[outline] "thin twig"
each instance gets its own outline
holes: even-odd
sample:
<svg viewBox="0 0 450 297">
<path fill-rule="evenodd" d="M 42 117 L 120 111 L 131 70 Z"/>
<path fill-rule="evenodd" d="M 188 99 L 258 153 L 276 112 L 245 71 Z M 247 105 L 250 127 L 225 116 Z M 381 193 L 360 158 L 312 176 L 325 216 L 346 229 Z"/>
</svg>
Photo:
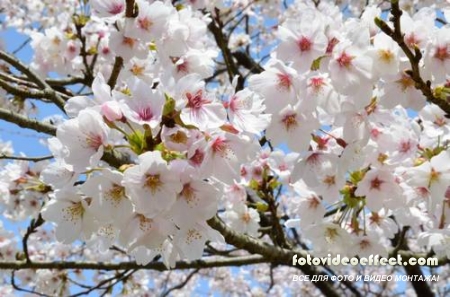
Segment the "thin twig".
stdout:
<svg viewBox="0 0 450 297">
<path fill-rule="evenodd" d="M 192 278 L 195 274 L 197 274 L 200 269 L 197 269 L 188 274 L 184 281 L 183 281 L 179 284 L 172 287 L 166 291 L 162 294 L 161 293 L 161 297 L 164 297 L 169 296 L 170 293 L 176 290 L 182 289 Z"/>
<path fill-rule="evenodd" d="M 53 159 L 54 157 L 53 155 L 40 157 L 28 157 L 14 156 L 0 155 L 0 159 L 15 160 L 27 161 L 34 162 L 39 162 L 41 161 Z"/>
<path fill-rule="evenodd" d="M 422 58 L 422 54 L 420 50 L 416 45 L 413 52 L 404 41 L 404 35 L 401 30 L 401 24 L 400 20 L 402 13 L 397 0 L 393 0 L 391 3 L 391 7 L 392 21 L 394 25 L 394 29 L 391 28 L 386 22 L 379 18 L 375 18 L 375 23 L 381 30 L 395 41 L 406 55 L 411 65 L 411 70 L 405 71 L 415 83 L 415 88 L 421 91 L 428 101 L 437 105 L 444 111 L 445 111 L 448 118 L 450 115 L 450 103 L 446 100 L 436 97 L 431 87 L 431 82 L 427 81 L 425 82 L 421 76 L 419 64 Z"/>
</svg>

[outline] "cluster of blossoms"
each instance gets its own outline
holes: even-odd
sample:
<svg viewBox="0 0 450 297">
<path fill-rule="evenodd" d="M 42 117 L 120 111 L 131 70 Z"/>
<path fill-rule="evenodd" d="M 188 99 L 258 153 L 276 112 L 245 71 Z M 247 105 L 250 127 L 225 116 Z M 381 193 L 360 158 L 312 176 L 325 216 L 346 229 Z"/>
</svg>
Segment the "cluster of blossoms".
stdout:
<svg viewBox="0 0 450 297">
<path fill-rule="evenodd" d="M 31 37 L 34 53 L 31 69 L 44 76 L 51 72 L 92 80 L 92 94 L 73 96 L 65 102 L 64 111 L 69 118 L 57 122 L 56 136 L 45 141 L 55 160 L 38 162 L 33 167 L 26 161 L 2 163 L 0 174 L 0 201 L 4 217 L 13 220 L 32 219 L 54 223 L 54 234 L 39 225 L 28 255 L 34 260 L 72 259 L 79 251 L 70 247 L 83 240 L 89 247 L 80 246 L 84 257 L 98 261 L 98 255 L 119 260 L 132 256 L 140 264 L 148 264 L 159 254 L 167 267 L 173 267 L 176 261 L 201 259 L 209 242 L 224 244 L 224 237 L 207 223 L 217 214 L 234 231 L 274 243 L 271 223 L 284 225 L 284 231 L 300 230 L 307 247 L 316 255 L 336 254 L 365 257 L 374 254 L 389 256 L 395 235 L 401 230 L 408 230 L 410 251 L 433 252 L 441 257 L 450 257 L 450 121 L 440 107 L 429 102 L 410 75 L 411 61 L 395 40 L 378 28 L 384 16 L 382 1 L 372 1 L 362 12 L 361 1 L 351 1 L 350 10 L 361 18 L 345 18 L 340 8 L 330 1 L 296 1 L 287 7 L 270 34 L 261 34 L 267 43 L 277 42 L 258 74 L 250 71 L 246 85 L 240 88 L 238 76 L 219 77 L 219 85 L 210 82 L 221 59 L 228 63 L 207 30 L 217 13 L 236 7 L 246 7 L 247 1 L 191 1 L 174 7 L 170 2 L 137 0 L 131 12 L 125 0 L 91 0 L 88 7 L 75 1 L 62 1 L 66 13 L 74 5 L 82 5 L 82 9 L 53 18 L 54 10 L 47 11 L 49 28 L 41 33 L 29 28 L 43 9 L 36 6 L 18 27 Z M 442 20 L 450 21 L 450 10 L 444 1 L 400 1 L 405 10 L 400 19 L 406 47 L 422 57 L 417 67 L 434 95 L 445 101 L 450 91 L 450 26 L 435 26 L 439 7 Z M 63 289 L 67 275 L 54 276 L 51 272 L 25 270 L 18 276 L 23 283 L 32 282 L 37 291 L 52 294 Z M 20 254 L 12 233 L 3 230 L 0 234 L 0 260 L 11 260 Z M 230 48 L 237 51 L 252 44 L 252 37 L 243 31 L 230 35 Z M 269 1 L 259 7 L 265 16 L 282 1 Z M 135 281 L 144 292 L 150 278 L 134 274 Z M 267 274 L 252 270 L 254 279 L 270 284 Z M 1 155 L 13 155 L 11 145 L 0 144 Z M 264 27 L 265 20 L 253 12 L 246 13 Z M 229 280 L 229 270 L 218 269 L 214 272 Z M 242 278 L 232 290 L 241 291 L 246 281 Z M 220 279 L 210 286 L 225 287 Z M 215 14 L 204 14 L 205 9 L 215 10 Z M 290 270 L 281 268 L 278 277 Z M 8 19 L 23 19 L 11 14 Z"/>
</svg>

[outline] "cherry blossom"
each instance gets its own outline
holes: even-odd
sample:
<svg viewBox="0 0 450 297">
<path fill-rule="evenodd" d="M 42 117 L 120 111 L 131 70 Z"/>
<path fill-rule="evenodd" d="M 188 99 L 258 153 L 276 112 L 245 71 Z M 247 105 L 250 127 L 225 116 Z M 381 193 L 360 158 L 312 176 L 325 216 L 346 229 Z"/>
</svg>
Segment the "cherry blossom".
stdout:
<svg viewBox="0 0 450 297">
<path fill-rule="evenodd" d="M 177 194 L 182 191 L 182 185 L 178 176 L 172 173 L 167 163 L 162 157 L 159 151 L 145 153 L 139 156 L 139 164 L 129 168 L 124 172 L 123 183 L 127 193 L 129 193 L 131 200 L 142 213 L 150 217 L 154 217 L 169 209 L 175 203 Z"/>
<path fill-rule="evenodd" d="M 100 114 L 92 110 L 84 110 L 79 113 L 77 118 L 71 119 L 63 123 L 57 130 L 57 137 L 68 150 L 68 155 L 64 157 L 65 163 L 72 165 L 75 171 L 81 171 L 87 168 L 87 167 L 96 166 L 100 160 L 108 143 L 108 138 L 110 131 L 109 127 L 104 123 Z"/>
</svg>

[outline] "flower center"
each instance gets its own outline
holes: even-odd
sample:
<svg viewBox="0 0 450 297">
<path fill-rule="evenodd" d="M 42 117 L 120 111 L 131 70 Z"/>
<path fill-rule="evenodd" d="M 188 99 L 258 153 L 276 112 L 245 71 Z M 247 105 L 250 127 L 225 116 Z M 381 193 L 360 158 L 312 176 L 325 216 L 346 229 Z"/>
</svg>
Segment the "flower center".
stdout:
<svg viewBox="0 0 450 297">
<path fill-rule="evenodd" d="M 430 173 L 429 182 L 430 186 L 433 182 L 435 182 L 439 180 L 440 172 L 437 171 L 433 168 L 432 168 Z"/>
<path fill-rule="evenodd" d="M 305 52 L 310 50 L 312 46 L 311 40 L 305 37 L 302 37 L 298 42 L 298 48 L 299 48 L 301 52 Z"/>
<path fill-rule="evenodd" d="M 163 183 L 162 182 L 159 174 L 153 174 L 155 175 L 150 174 L 146 175 L 145 186 L 151 190 L 152 194 L 155 194 L 155 192 L 159 191 L 159 190 Z"/>
<path fill-rule="evenodd" d="M 370 187 L 371 191 L 373 189 L 380 190 L 381 186 L 381 185 L 385 182 L 381 180 L 377 177 L 370 182 Z"/>
<path fill-rule="evenodd" d="M 391 63 L 393 59 L 393 54 L 390 50 L 382 49 L 383 50 L 379 50 L 378 53 L 381 60 L 386 63 Z"/>
<path fill-rule="evenodd" d="M 128 46 L 129 48 L 133 48 L 135 44 L 135 39 L 128 37 L 123 37 L 122 44 Z"/>
<path fill-rule="evenodd" d="M 140 66 L 136 64 L 134 64 L 130 70 L 135 76 L 138 76 L 143 75 L 145 68 L 144 66 Z"/>
<path fill-rule="evenodd" d="M 450 57 L 447 46 L 440 46 L 442 47 L 438 47 L 436 50 L 434 57 L 442 61 L 446 61 L 445 60 L 450 58 Z"/>
<path fill-rule="evenodd" d="M 191 186 L 189 183 L 188 184 L 184 184 L 181 193 L 181 195 L 185 200 L 188 204 L 195 202 L 196 198 L 195 191 Z"/>
<path fill-rule="evenodd" d="M 409 76 L 403 75 L 402 74 L 402 78 L 396 81 L 400 86 L 403 92 L 409 88 L 414 86 L 414 82 Z"/>
<path fill-rule="evenodd" d="M 64 211 L 63 218 L 69 221 L 73 221 L 71 222 L 78 220 L 82 217 L 84 213 L 84 209 L 81 202 L 72 202 L 74 203 L 70 206 L 64 209 Z"/>
<path fill-rule="evenodd" d="M 111 199 L 113 203 L 116 207 L 124 196 L 125 194 L 125 188 L 117 184 L 113 184 L 112 188 L 109 191 L 107 197 Z"/>
<path fill-rule="evenodd" d="M 344 68 L 348 68 L 350 67 L 352 63 L 351 63 L 354 58 L 354 57 L 348 55 L 344 52 L 343 52 L 340 57 L 336 60 L 340 66 L 340 67 Z"/>
<path fill-rule="evenodd" d="M 152 26 L 153 26 L 153 22 L 150 19 L 146 18 L 140 18 L 142 19 L 138 19 L 138 24 L 140 28 L 144 30 L 149 31 Z"/>
<path fill-rule="evenodd" d="M 226 157 L 228 154 L 232 153 L 227 140 L 219 137 L 220 138 L 215 139 L 212 145 L 212 150 L 214 154 L 218 154 L 222 157 Z"/>
<path fill-rule="evenodd" d="M 203 94 L 202 90 L 200 90 L 195 93 L 196 94 L 186 93 L 186 95 L 188 102 L 187 107 L 196 110 L 200 110 L 205 103 L 209 103 L 208 101 L 203 99 Z"/>
<path fill-rule="evenodd" d="M 101 136 L 97 134 L 88 134 L 86 138 L 86 142 L 89 147 L 93 149 L 98 150 L 103 143 L 103 140 Z"/>
<path fill-rule="evenodd" d="M 178 131 L 174 134 L 170 135 L 170 140 L 175 143 L 179 143 L 186 144 L 186 143 L 188 139 L 186 135 L 186 134 L 181 131 Z"/>
<path fill-rule="evenodd" d="M 141 108 L 138 112 L 138 113 L 140 120 L 144 121 L 148 121 L 152 119 L 153 115 L 152 111 L 150 107 L 144 107 L 146 108 Z"/>
<path fill-rule="evenodd" d="M 369 241 L 367 240 L 362 240 L 359 245 L 361 246 L 359 247 L 363 250 L 364 250 L 370 247 L 371 245 Z"/>
<path fill-rule="evenodd" d="M 278 75 L 277 73 L 278 81 L 278 85 L 279 87 L 284 89 L 289 90 L 292 84 L 291 77 L 287 74 L 279 73 Z"/>
<path fill-rule="evenodd" d="M 241 220 L 245 223 L 249 223 L 251 219 L 250 214 L 247 212 L 246 212 L 242 215 Z"/>
<path fill-rule="evenodd" d="M 283 119 L 282 118 L 282 123 L 283 123 L 287 131 L 298 126 L 298 123 L 296 118 L 296 114 L 288 114 L 290 115 L 285 115 Z"/>
</svg>

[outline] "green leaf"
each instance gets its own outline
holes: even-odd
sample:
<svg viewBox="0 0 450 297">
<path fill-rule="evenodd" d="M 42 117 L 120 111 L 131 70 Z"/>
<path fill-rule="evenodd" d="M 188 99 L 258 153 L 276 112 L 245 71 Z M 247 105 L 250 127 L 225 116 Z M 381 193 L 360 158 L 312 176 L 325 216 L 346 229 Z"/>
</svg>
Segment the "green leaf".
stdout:
<svg viewBox="0 0 450 297">
<path fill-rule="evenodd" d="M 314 71 L 319 70 L 321 61 L 324 57 L 325 56 L 322 56 L 318 58 L 313 61 L 311 66 L 311 70 Z"/>
<path fill-rule="evenodd" d="M 175 100 L 166 94 L 165 95 L 165 102 L 163 110 L 163 116 L 166 116 L 172 113 L 175 109 Z"/>
</svg>

